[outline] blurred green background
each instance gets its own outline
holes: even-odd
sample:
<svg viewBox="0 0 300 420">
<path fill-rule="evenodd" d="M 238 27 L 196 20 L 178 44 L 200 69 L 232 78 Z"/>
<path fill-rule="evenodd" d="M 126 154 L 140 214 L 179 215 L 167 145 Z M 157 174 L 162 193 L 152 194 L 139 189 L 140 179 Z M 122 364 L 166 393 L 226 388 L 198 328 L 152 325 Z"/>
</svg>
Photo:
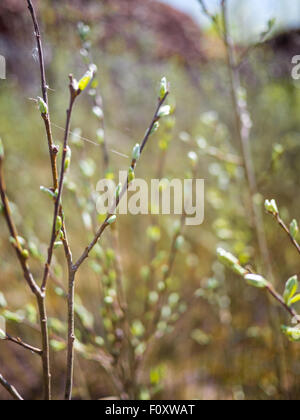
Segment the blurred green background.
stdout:
<svg viewBox="0 0 300 420">
<path fill-rule="evenodd" d="M 234 126 L 224 49 L 214 30 L 205 22 L 200 26 L 188 15 L 169 6 L 149 0 L 63 1 L 37 1 L 45 48 L 50 102 L 55 143 L 61 144 L 68 97 L 67 75 L 71 72 L 79 78 L 85 71 L 76 24 L 81 20 L 91 26 L 92 56 L 99 69 L 99 87 L 104 103 L 106 137 L 111 161 L 110 171 L 117 174 L 120 169 L 126 170 L 130 160 L 115 153 L 129 155 L 133 145 L 141 139 L 153 115 L 161 77 L 165 75 L 171 83 L 170 103 L 176 107 L 174 116 L 166 120 L 148 145 L 136 174 L 147 179 L 155 177 L 163 166 L 163 177 L 184 179 L 194 171 L 206 182 L 205 221 L 201 227 L 185 228 L 184 238 L 169 285 L 169 292 L 182 303 L 175 311 L 180 319 L 168 328 L 162 324 L 161 338 L 153 348 L 139 373 L 140 398 L 183 399 L 261 399 L 298 398 L 300 382 L 299 345 L 284 340 L 284 350 L 275 347 L 269 320 L 267 298 L 264 293 L 251 289 L 217 262 L 215 252 L 217 246 L 229 247 L 243 261 L 262 271 L 249 208 L 249 195 L 242 167 L 214 159 L 213 150 L 239 155 L 240 151 L 234 135 Z M 7 57 L 7 81 L 0 80 L 0 134 L 6 149 L 5 172 L 8 192 L 20 234 L 39 251 L 31 261 L 35 276 L 40 279 L 43 267 L 38 255 L 45 259 L 52 217 L 52 202 L 39 188 L 51 184 L 48 150 L 42 122 L 35 104 L 31 99 L 40 95 L 38 66 L 30 18 L 22 1 L 2 0 L 0 7 L 0 53 Z M 246 89 L 253 124 L 251 143 L 262 203 L 265 198 L 276 198 L 285 221 L 298 218 L 300 205 L 299 189 L 300 151 L 299 115 L 300 109 L 300 84 L 291 78 L 291 58 L 300 52 L 300 32 L 289 27 L 298 23 L 287 12 L 299 6 L 299 2 L 285 2 L 287 19 L 278 23 L 266 42 L 253 51 L 241 69 L 243 85 Z M 161 277 L 171 245 L 175 217 L 129 216 L 120 216 L 117 223 L 131 323 L 144 322 L 146 301 Z M 74 255 L 78 256 L 91 237 L 95 220 L 95 185 L 103 176 L 101 148 L 73 136 L 71 168 L 64 200 L 67 225 Z M 0 219 L 0 290 L 7 300 L 0 312 L 7 317 L 7 332 L 39 346 L 33 298 L 25 285 L 10 244 L 5 223 Z M 80 271 L 77 291 L 78 315 L 77 328 L 83 342 L 88 342 L 83 331 L 93 329 L 98 337 L 106 334 L 103 324 L 103 293 L 98 263 L 92 258 Z M 39 361 L 7 342 L 0 342 L 0 369 L 28 398 L 39 399 L 42 393 Z M 264 218 L 278 290 L 282 292 L 285 282 L 291 275 L 299 273 L 298 255 L 273 220 L 265 214 Z M 78 399 L 108 397 L 115 392 L 100 363 L 86 358 L 79 352 L 76 357 L 75 395 Z M 62 284 L 66 287 L 66 271 L 62 249 L 55 251 L 54 273 L 49 292 L 48 308 L 53 336 L 65 337 L 66 301 L 59 296 Z M 84 95 L 77 102 L 71 130 L 80 129 L 83 137 L 96 141 L 97 120 L 93 114 L 91 97 Z M 57 395 L 62 391 L 65 352 L 53 344 L 52 354 L 54 390 Z M 255 40 L 259 39 L 260 28 L 250 19 L 249 35 Z M 101 245 L 106 257 L 112 247 L 109 234 L 105 234 Z M 199 155 L 196 169 L 188 156 L 193 150 Z M 288 323 L 285 313 L 279 311 L 280 321 L 276 328 L 280 333 L 280 323 Z M 237 15 L 232 11 L 232 29 L 237 35 Z M 244 13 L 252 13 L 250 2 L 246 2 Z M 246 37 L 245 33 L 237 50 L 242 52 Z M 268 17 L 270 10 L 266 9 L 258 14 Z M 0 388 L 0 400 L 8 396 Z M 153 238 L 153 226 L 160 234 Z"/>
</svg>

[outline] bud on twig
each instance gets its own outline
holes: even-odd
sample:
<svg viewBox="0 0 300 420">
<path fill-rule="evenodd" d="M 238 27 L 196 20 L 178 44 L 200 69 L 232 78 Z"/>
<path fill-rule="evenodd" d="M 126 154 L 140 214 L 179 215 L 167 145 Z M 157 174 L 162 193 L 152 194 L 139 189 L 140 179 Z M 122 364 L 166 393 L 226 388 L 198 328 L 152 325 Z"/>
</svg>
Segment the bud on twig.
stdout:
<svg viewBox="0 0 300 420">
<path fill-rule="evenodd" d="M 117 218 L 116 215 L 112 215 L 107 221 L 107 224 L 110 225 L 111 225 L 115 223 Z"/>
<path fill-rule="evenodd" d="M 138 144 L 136 144 L 133 149 L 132 154 L 132 158 L 134 161 L 138 161 L 140 157 L 140 145 Z"/>
<path fill-rule="evenodd" d="M 135 178 L 135 173 L 133 168 L 131 167 L 130 166 L 128 173 L 128 182 L 131 183 Z"/>
<path fill-rule="evenodd" d="M 67 146 L 67 148 L 65 162 L 64 170 L 67 171 L 69 169 L 71 162 L 72 151 L 71 150 L 69 146 Z"/>
<path fill-rule="evenodd" d="M 296 293 L 298 289 L 299 284 L 297 276 L 292 276 L 287 282 L 285 288 L 284 295 L 283 295 L 285 303 L 288 305 L 290 304 L 290 300 L 293 298 Z"/>
<path fill-rule="evenodd" d="M 161 118 L 169 116 L 171 112 L 171 106 L 169 105 L 165 105 L 161 107 L 158 113 L 158 117 Z"/>
<path fill-rule="evenodd" d="M 48 114 L 48 107 L 45 101 L 40 97 L 37 98 L 40 114 L 44 115 Z"/>
<path fill-rule="evenodd" d="M 267 212 L 271 213 L 276 216 L 279 214 L 279 211 L 275 200 L 273 198 L 271 201 L 267 200 L 265 202 L 265 208 Z"/>
<path fill-rule="evenodd" d="M 268 284 L 267 280 L 262 277 L 262 276 L 254 274 L 247 274 L 245 277 L 245 279 L 249 285 L 257 288 L 261 288 L 262 289 L 267 287 L 268 285 Z"/>
<path fill-rule="evenodd" d="M 296 239 L 299 233 L 299 227 L 297 222 L 295 219 L 291 222 L 290 227 L 290 233 L 293 239 Z"/>
<path fill-rule="evenodd" d="M 168 82 L 166 78 L 167 77 L 163 77 L 161 81 L 160 88 L 160 99 L 162 100 L 168 92 Z"/>
</svg>

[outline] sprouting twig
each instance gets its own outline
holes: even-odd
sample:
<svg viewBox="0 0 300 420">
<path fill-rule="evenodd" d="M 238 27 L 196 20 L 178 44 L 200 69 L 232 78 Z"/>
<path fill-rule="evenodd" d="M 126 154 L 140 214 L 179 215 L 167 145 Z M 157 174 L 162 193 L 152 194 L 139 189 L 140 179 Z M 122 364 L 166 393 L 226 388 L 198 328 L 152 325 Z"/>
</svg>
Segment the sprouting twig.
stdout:
<svg viewBox="0 0 300 420">
<path fill-rule="evenodd" d="M 24 342 L 18 337 L 16 338 L 6 334 L 6 336 L 5 340 L 8 341 L 9 341 L 30 351 L 40 356 L 41 356 L 43 352 L 39 349 L 28 344 Z"/>
<path fill-rule="evenodd" d="M 63 151 L 59 181 L 57 197 L 55 203 L 54 213 L 52 227 L 52 231 L 50 243 L 48 250 L 48 256 L 44 272 L 42 285 L 41 290 L 45 291 L 46 287 L 53 255 L 54 245 L 57 237 L 56 224 L 57 219 L 60 214 L 63 222 L 63 215 L 61 205 L 61 201 L 63 189 L 65 173 L 65 166 L 69 136 L 70 127 L 71 123 L 72 112 L 75 101 L 78 94 L 74 89 L 73 84 L 73 76 L 71 75 L 69 76 L 70 82 L 69 86 L 70 92 L 70 98 L 69 107 L 67 111 L 66 127 L 65 129 L 63 147 Z M 71 260 L 72 258 L 70 248 L 66 242 L 65 243 L 65 248 L 66 254 L 69 264 L 71 264 Z M 65 231 L 63 235 L 65 241 L 66 241 Z M 64 228 L 64 222 L 63 225 Z"/>
<path fill-rule="evenodd" d="M 74 342 L 75 338 L 74 333 L 75 328 L 74 323 L 74 302 L 75 280 L 76 275 L 83 262 L 88 258 L 90 253 L 98 242 L 106 228 L 110 225 L 109 222 L 110 217 L 115 213 L 119 205 L 120 201 L 126 193 L 130 184 L 128 177 L 126 182 L 123 186 L 122 190 L 116 199 L 105 220 L 98 230 L 93 240 L 84 251 L 75 264 L 73 264 L 69 273 L 69 286 L 68 309 L 68 330 L 67 373 L 65 393 L 65 399 L 70 400 L 72 396 L 73 382 L 74 356 Z M 140 153 L 141 155 L 149 139 L 155 125 L 160 118 L 159 112 L 169 93 L 168 91 L 159 101 L 152 120 L 143 140 L 140 147 Z M 136 167 L 137 161 L 134 158 L 130 164 L 133 171 Z"/>
<path fill-rule="evenodd" d="M 49 106 L 48 99 L 48 88 L 46 78 L 44 56 L 39 26 L 34 7 L 33 6 L 31 0 L 27 0 L 28 6 L 33 22 L 38 52 L 41 77 L 41 86 L 43 99 L 45 103 Z M 50 116 L 49 112 L 42 115 L 45 125 L 46 130 L 50 156 L 51 162 L 53 180 L 53 184 L 54 192 L 58 187 L 58 176 L 56 160 L 57 160 L 57 150 L 54 146 L 51 127 L 51 123 Z"/>
<path fill-rule="evenodd" d="M 77 271 L 82 264 L 88 257 L 90 253 L 100 238 L 107 227 L 109 226 L 108 221 L 111 215 L 113 215 L 118 207 L 120 201 L 125 194 L 128 189 L 129 185 L 128 179 L 126 183 L 123 188 L 119 196 L 114 205 L 111 209 L 105 220 L 98 230 L 93 240 L 84 251 L 77 261 L 74 265 L 74 270 Z M 146 133 L 141 145 L 140 149 L 140 153 L 142 153 L 148 141 L 152 131 L 155 124 L 159 118 L 159 111 L 161 107 L 165 101 L 168 95 L 168 92 L 163 98 L 159 100 L 159 103 L 154 115 L 153 119 Z M 137 161 L 132 161 L 131 166 L 134 171 Z"/>
<path fill-rule="evenodd" d="M 268 212 L 269 214 L 273 216 L 278 223 L 281 228 L 285 231 L 289 238 L 292 243 L 300 255 L 300 246 L 296 239 L 293 237 L 289 229 L 281 218 L 279 214 L 275 214 L 271 212 Z"/>
<path fill-rule="evenodd" d="M 283 298 L 275 289 L 271 283 L 268 283 L 266 287 L 267 290 L 280 304 L 291 316 L 293 318 L 299 321 L 300 323 L 300 317 L 298 313 L 291 307 L 286 304 Z"/>
<path fill-rule="evenodd" d="M 24 400 L 15 388 L 16 387 L 12 386 L 0 373 L 0 383 L 9 393 L 13 398 L 15 400 L 23 401 Z"/>
</svg>

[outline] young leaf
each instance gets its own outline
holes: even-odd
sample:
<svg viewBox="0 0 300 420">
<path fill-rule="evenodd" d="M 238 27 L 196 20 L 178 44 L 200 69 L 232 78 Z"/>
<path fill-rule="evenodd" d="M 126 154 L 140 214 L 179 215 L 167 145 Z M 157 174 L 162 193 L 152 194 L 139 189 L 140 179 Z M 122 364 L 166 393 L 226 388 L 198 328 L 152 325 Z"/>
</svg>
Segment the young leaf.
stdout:
<svg viewBox="0 0 300 420">
<path fill-rule="evenodd" d="M 298 235 L 299 231 L 299 227 L 297 222 L 295 219 L 291 222 L 290 227 L 290 233 L 294 240 L 295 239 L 296 239 Z"/>
<path fill-rule="evenodd" d="M 84 91 L 87 87 L 91 81 L 93 77 L 93 72 L 90 70 L 89 69 L 79 81 L 78 83 L 78 87 L 80 91 Z"/>
<path fill-rule="evenodd" d="M 289 300 L 288 305 L 289 306 L 291 306 L 296 303 L 300 301 L 300 294 L 297 294 L 297 295 L 293 297 L 293 298 Z"/>
<path fill-rule="evenodd" d="M 299 284 L 297 276 L 292 276 L 287 282 L 285 288 L 284 295 L 283 295 L 285 303 L 288 304 L 289 302 L 294 296 L 298 289 Z"/>
</svg>

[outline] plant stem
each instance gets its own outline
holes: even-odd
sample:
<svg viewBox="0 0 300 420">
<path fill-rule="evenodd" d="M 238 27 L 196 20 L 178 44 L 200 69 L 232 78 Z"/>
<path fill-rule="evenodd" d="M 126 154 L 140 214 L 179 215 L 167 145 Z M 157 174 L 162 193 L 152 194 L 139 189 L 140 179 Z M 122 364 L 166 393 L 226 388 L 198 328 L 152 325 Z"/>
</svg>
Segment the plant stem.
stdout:
<svg viewBox="0 0 300 420">
<path fill-rule="evenodd" d="M 68 339 L 67 362 L 67 373 L 65 395 L 65 400 L 70 400 L 72 396 L 74 363 L 74 342 L 75 338 L 74 333 L 74 307 L 75 285 L 76 275 L 83 262 L 88 258 L 90 253 L 101 237 L 106 228 L 109 226 L 108 219 L 114 214 L 118 207 L 121 200 L 129 188 L 129 180 L 127 177 L 127 181 L 122 190 L 119 196 L 116 200 L 105 220 L 98 230 L 94 238 L 82 254 L 75 264 L 69 264 L 69 285 L 68 308 Z M 160 118 L 159 113 L 161 107 L 167 98 L 169 93 L 167 92 L 163 98 L 159 99 L 157 107 L 153 118 L 141 144 L 140 153 L 142 153 L 149 139 L 155 124 Z M 69 124 L 73 105 L 72 98 L 72 93 L 71 96 L 71 100 L 68 114 L 64 148 L 67 146 L 68 135 L 69 131 Z M 131 167 L 134 171 L 137 163 L 136 160 L 132 160 Z M 60 187 L 58 197 L 59 197 L 61 188 Z M 62 172 L 64 167 L 62 166 Z"/>
<path fill-rule="evenodd" d="M 53 255 L 54 245 L 57 237 L 56 226 L 57 217 L 62 213 L 61 201 L 63 189 L 65 172 L 65 166 L 67 151 L 68 142 L 70 129 L 72 112 L 76 97 L 76 94 L 72 85 L 73 77 L 74 76 L 70 75 L 70 86 L 69 84 L 70 92 L 70 100 L 69 107 L 67 111 L 66 127 L 65 130 L 63 146 L 63 152 L 61 165 L 61 169 L 59 181 L 58 192 L 57 197 L 55 203 L 53 219 L 52 227 L 52 231 L 50 243 L 48 250 L 48 257 L 45 266 L 42 285 L 41 289 L 43 293 L 46 288 L 48 278 Z M 66 242 L 64 245 L 68 255 L 70 257 L 71 253 L 69 247 Z M 63 223 L 63 229 L 65 229 Z M 63 238 L 66 240 L 66 237 Z"/>
<path fill-rule="evenodd" d="M 40 321 L 42 337 L 42 346 L 43 350 L 42 355 L 43 370 L 44 374 L 43 376 L 44 386 L 44 399 L 49 401 L 51 398 L 51 380 L 50 359 L 50 355 L 49 336 L 47 324 L 47 315 L 45 298 L 45 294 L 42 293 L 38 298 L 38 304 L 40 317 Z"/>
<path fill-rule="evenodd" d="M 39 349 L 28 344 L 24 342 L 19 338 L 11 337 L 10 335 L 6 334 L 6 336 L 5 340 L 11 342 L 28 350 L 33 353 L 38 354 L 36 355 L 42 356 L 43 351 Z"/>
<path fill-rule="evenodd" d="M 15 388 L 0 374 L 0 383 L 9 393 L 13 398 L 15 400 L 23 401 L 24 400 Z"/>
<path fill-rule="evenodd" d="M 44 56 L 39 26 L 34 7 L 33 6 L 31 0 L 27 0 L 28 6 L 29 11 L 31 15 L 34 27 L 35 35 L 37 46 L 39 58 L 40 71 L 41 75 L 41 86 L 43 99 L 49 108 L 48 95 L 48 88 L 46 78 Z M 43 118 L 47 135 L 48 144 L 51 163 L 53 181 L 53 185 L 54 191 L 58 189 L 58 181 L 57 162 L 56 164 L 57 156 L 57 151 L 54 146 L 52 134 L 51 125 L 50 114 L 49 113 L 45 114 L 42 114 L 42 118 Z"/>
<path fill-rule="evenodd" d="M 241 86 L 239 69 L 236 63 L 233 46 L 230 38 L 227 11 L 227 0 L 222 0 L 221 3 L 224 28 L 224 41 L 226 49 L 227 60 L 230 82 L 231 93 L 236 126 L 237 135 L 240 145 L 249 189 L 251 205 L 251 210 L 254 222 L 258 244 L 262 260 L 268 276 L 273 281 L 274 279 L 272 265 L 264 227 L 262 211 L 260 207 L 256 204 L 255 199 L 258 194 L 257 184 L 250 144 L 250 140 L 251 122 L 247 107 L 246 101 L 239 99 L 239 93 L 241 90 Z M 271 307 L 270 302 L 268 308 L 271 325 L 275 331 L 274 336 L 275 343 L 282 351 L 279 352 L 276 364 L 280 386 L 286 387 L 287 382 L 286 373 L 286 361 L 285 352 L 281 336 L 277 332 L 276 326 L 278 323 L 278 312 Z"/>
<path fill-rule="evenodd" d="M 68 305 L 68 336 L 67 359 L 67 368 L 66 379 L 65 396 L 65 400 L 71 400 L 72 398 L 73 381 L 74 369 L 74 353 L 75 331 L 75 320 L 74 309 L 75 287 L 75 276 L 76 272 L 72 269 L 69 269 L 69 282 Z"/>
<path fill-rule="evenodd" d="M 127 181 L 124 185 L 119 197 L 109 212 L 105 220 L 98 230 L 93 240 L 84 251 L 77 261 L 74 265 L 75 270 L 77 271 L 84 261 L 88 258 L 90 253 L 99 240 L 105 230 L 109 225 L 107 222 L 110 217 L 114 214 L 118 207 L 120 201 L 127 191 L 129 186 L 128 178 Z M 169 94 L 168 91 L 163 98 L 159 100 L 158 105 L 153 118 L 149 127 L 146 132 L 145 136 L 141 144 L 140 153 L 142 153 L 147 143 L 152 132 L 154 126 L 156 122 L 160 119 L 159 115 L 159 111 L 161 107 L 167 98 Z M 132 161 L 131 166 L 134 171 L 137 161 Z"/>
<path fill-rule="evenodd" d="M 4 215 L 11 236 L 14 240 L 14 247 L 19 261 L 22 268 L 24 277 L 33 294 L 35 295 L 38 304 L 42 338 L 42 355 L 43 367 L 44 389 L 44 396 L 45 400 L 51 400 L 51 377 L 50 368 L 49 345 L 49 341 L 47 325 L 47 316 L 45 304 L 45 294 L 40 289 L 34 279 L 29 267 L 27 260 L 22 251 L 18 238 L 18 233 L 13 220 L 9 203 L 6 193 L 6 188 L 3 173 L 3 158 L 0 158 L 0 193 L 4 210 Z"/>
</svg>

